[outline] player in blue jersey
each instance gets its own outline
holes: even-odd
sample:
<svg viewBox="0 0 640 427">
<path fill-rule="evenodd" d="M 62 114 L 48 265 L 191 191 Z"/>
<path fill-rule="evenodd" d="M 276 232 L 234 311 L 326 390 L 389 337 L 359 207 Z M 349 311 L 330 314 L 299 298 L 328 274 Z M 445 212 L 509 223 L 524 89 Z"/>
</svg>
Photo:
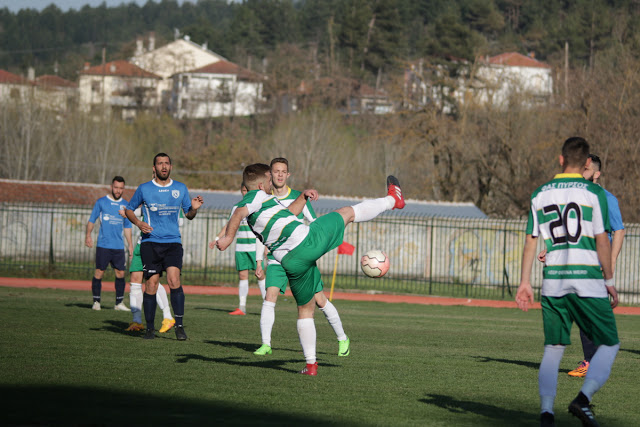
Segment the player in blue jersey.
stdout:
<svg viewBox="0 0 640 427">
<path fill-rule="evenodd" d="M 130 311 L 123 302 L 125 289 L 125 254 L 123 236 L 123 230 L 128 246 L 129 253 L 133 254 L 131 223 L 128 219 L 120 217 L 119 211 L 127 206 L 127 201 L 122 198 L 126 181 L 120 176 L 115 176 L 111 184 L 111 195 L 107 195 L 97 200 L 94 206 L 86 228 L 85 243 L 86 247 L 93 247 L 93 241 L 91 235 L 96 221 L 99 217 L 101 222 L 96 249 L 96 269 L 92 280 L 93 310 L 101 310 L 101 296 L 102 280 L 105 271 L 109 264 L 114 268 L 116 278 L 115 280 L 116 300 L 115 309 L 121 311 Z"/>
<path fill-rule="evenodd" d="M 143 264 L 143 273 L 146 284 L 143 300 L 143 306 L 147 328 L 144 339 L 153 339 L 155 335 L 154 321 L 157 304 L 155 295 L 158 287 L 160 275 L 165 271 L 170 289 L 171 304 L 174 312 L 176 339 L 186 340 L 187 336 L 184 330 L 183 318 L 184 314 L 184 294 L 180 280 L 180 273 L 182 266 L 183 251 L 179 226 L 180 209 L 185 212 L 184 216 L 191 221 L 204 201 L 200 195 L 190 200 L 187 186 L 170 178 L 172 166 L 170 157 L 164 153 L 158 153 L 154 158 L 155 179 L 139 186 L 126 209 L 126 217 L 140 229 L 142 234 L 140 251 Z M 138 219 L 133 211 L 142 205 L 145 222 Z"/>
</svg>

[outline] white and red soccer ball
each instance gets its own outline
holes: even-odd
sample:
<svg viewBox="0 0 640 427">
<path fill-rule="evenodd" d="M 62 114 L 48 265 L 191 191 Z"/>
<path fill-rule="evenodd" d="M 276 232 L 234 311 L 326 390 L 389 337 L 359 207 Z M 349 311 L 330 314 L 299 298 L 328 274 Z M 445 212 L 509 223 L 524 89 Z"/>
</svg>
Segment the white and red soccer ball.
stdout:
<svg viewBox="0 0 640 427">
<path fill-rule="evenodd" d="M 388 272 L 390 265 L 390 260 L 386 253 L 377 249 L 368 251 L 361 259 L 361 268 L 365 275 L 374 278 L 379 278 L 384 276 Z"/>
</svg>

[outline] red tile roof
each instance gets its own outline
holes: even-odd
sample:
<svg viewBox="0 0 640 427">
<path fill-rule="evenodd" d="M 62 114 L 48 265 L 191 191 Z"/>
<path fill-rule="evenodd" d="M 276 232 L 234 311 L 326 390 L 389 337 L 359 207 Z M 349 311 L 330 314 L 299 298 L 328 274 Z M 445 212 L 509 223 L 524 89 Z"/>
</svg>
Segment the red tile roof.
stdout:
<svg viewBox="0 0 640 427">
<path fill-rule="evenodd" d="M 64 79 L 58 76 L 52 75 L 43 75 L 36 78 L 36 82 L 39 86 L 50 87 L 60 87 L 77 88 L 78 84 L 74 82 Z"/>
<path fill-rule="evenodd" d="M 81 71 L 80 74 L 89 75 L 109 76 L 132 77 L 143 77 L 161 79 L 161 77 L 155 74 L 145 70 L 124 60 L 117 60 L 115 61 L 109 62 L 103 65 L 97 65 Z"/>
<path fill-rule="evenodd" d="M 508 52 L 489 58 L 489 63 L 492 64 L 510 66 L 526 67 L 545 68 L 552 68 L 549 65 L 539 61 L 531 57 L 523 55 L 519 53 L 515 52 Z"/>
<path fill-rule="evenodd" d="M 9 84 L 29 84 L 28 80 L 20 76 L 1 69 L 0 70 L 0 83 Z"/>
<path fill-rule="evenodd" d="M 240 79 L 247 80 L 261 80 L 262 78 L 259 74 L 251 71 L 231 62 L 225 60 L 221 60 L 205 66 L 189 71 L 189 73 L 200 73 L 223 74 L 230 74 L 237 75 Z"/>
<path fill-rule="evenodd" d="M 110 186 L 106 185 L 54 182 L 27 181 L 0 179 L 0 202 L 46 204 L 83 205 L 92 206 L 96 200 L 110 193 Z M 129 201 L 136 189 L 127 187 L 124 192 L 123 197 Z"/>
</svg>

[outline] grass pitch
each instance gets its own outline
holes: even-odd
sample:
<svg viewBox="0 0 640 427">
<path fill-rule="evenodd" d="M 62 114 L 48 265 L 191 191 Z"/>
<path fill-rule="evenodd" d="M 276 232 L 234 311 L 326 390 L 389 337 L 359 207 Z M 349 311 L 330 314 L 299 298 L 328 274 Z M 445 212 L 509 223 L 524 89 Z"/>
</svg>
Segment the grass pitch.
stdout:
<svg viewBox="0 0 640 427">
<path fill-rule="evenodd" d="M 140 333 L 125 333 L 131 314 L 112 310 L 114 294 L 103 294 L 103 311 L 93 312 L 88 284 L 87 292 L 7 288 L 0 288 L 0 390 L 3 396 L 2 424 L 37 425 L 306 425 L 395 426 L 399 425 L 460 426 L 539 426 L 538 367 L 542 354 L 542 328 L 540 310 L 525 313 L 512 309 L 426 306 L 367 302 L 335 301 L 352 344 L 350 357 L 337 357 L 338 346 L 334 334 L 321 313 L 317 314 L 319 376 L 314 378 L 296 374 L 304 365 L 295 325 L 296 307 L 292 299 L 279 298 L 273 335 L 274 355 L 259 357 L 251 354 L 260 344 L 258 297 L 250 297 L 247 316 L 228 316 L 228 312 L 236 308 L 237 297 L 187 295 L 185 325 L 189 341 L 177 342 L 173 331 L 146 342 Z M 629 426 L 638 424 L 637 387 L 640 371 L 640 316 L 617 316 L 622 344 L 610 380 L 594 399 L 598 421 L 604 426 Z M 566 407 L 581 387 L 582 380 L 565 375 L 583 358 L 576 329 L 572 345 L 567 349 L 561 367 L 556 405 L 557 425 L 580 426 L 580 422 L 566 413 Z M 160 327 L 161 313 L 157 312 L 156 328 Z"/>
</svg>

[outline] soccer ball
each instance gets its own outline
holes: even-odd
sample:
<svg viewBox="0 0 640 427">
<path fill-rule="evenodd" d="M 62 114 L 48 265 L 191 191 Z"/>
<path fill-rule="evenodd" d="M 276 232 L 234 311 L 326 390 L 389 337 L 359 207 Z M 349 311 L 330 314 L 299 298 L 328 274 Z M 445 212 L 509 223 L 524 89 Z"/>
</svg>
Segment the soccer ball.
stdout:
<svg viewBox="0 0 640 427">
<path fill-rule="evenodd" d="M 361 268 L 365 275 L 374 278 L 379 278 L 383 276 L 388 272 L 390 265 L 390 260 L 386 253 L 381 250 L 369 250 L 361 259 Z"/>
</svg>

